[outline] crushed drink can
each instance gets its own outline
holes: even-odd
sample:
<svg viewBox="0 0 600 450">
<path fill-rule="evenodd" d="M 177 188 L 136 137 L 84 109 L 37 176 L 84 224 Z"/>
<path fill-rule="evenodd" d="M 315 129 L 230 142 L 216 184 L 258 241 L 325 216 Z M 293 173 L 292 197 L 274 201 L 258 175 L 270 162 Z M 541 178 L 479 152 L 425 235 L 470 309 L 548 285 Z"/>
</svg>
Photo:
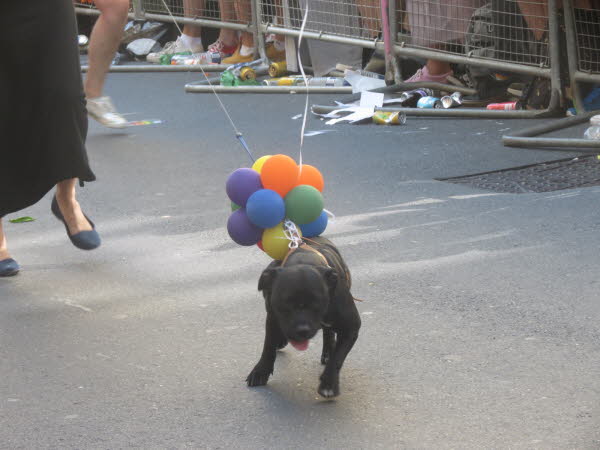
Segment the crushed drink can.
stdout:
<svg viewBox="0 0 600 450">
<path fill-rule="evenodd" d="M 285 61 L 281 62 L 274 62 L 270 64 L 268 71 L 269 75 L 273 78 L 275 78 L 283 76 L 287 74 L 287 65 Z"/>
<path fill-rule="evenodd" d="M 505 102 L 503 103 L 492 103 L 487 105 L 486 109 L 489 110 L 516 110 L 521 109 L 520 104 L 519 102 Z"/>
<path fill-rule="evenodd" d="M 439 98 L 431 96 L 425 96 L 427 97 L 422 97 L 418 100 L 417 105 L 418 108 L 427 109 L 434 109 L 432 108 L 438 109 L 443 108 L 442 103 Z"/>
<path fill-rule="evenodd" d="M 388 125 L 402 125 L 406 123 L 406 114 L 398 112 L 393 112 L 377 111 L 373 116 L 373 121 L 375 124 Z"/>
<path fill-rule="evenodd" d="M 250 67 L 244 67 L 240 69 L 239 79 L 244 80 L 255 80 L 256 78 L 256 73 L 254 69 Z"/>
<path fill-rule="evenodd" d="M 325 86 L 330 87 L 347 86 L 349 85 L 346 80 L 340 77 L 315 77 L 307 76 L 308 86 Z M 265 80 L 261 83 L 266 86 L 305 86 L 305 82 L 303 76 L 287 76 L 289 77 L 284 77 Z"/>
<path fill-rule="evenodd" d="M 271 79 L 263 80 L 262 84 L 266 86 L 292 86 L 297 85 L 298 80 L 302 76 L 289 76 L 287 77 L 283 77 Z M 310 81 L 310 75 L 308 78 Z"/>
<path fill-rule="evenodd" d="M 451 95 L 442 97 L 441 101 L 443 108 L 447 109 L 456 107 L 462 105 L 462 95 L 460 92 L 456 92 L 452 94 Z"/>
<path fill-rule="evenodd" d="M 403 92 L 400 96 L 400 100 L 403 106 L 408 107 L 412 107 L 416 106 L 419 99 L 423 97 L 433 96 L 433 90 L 424 88 L 422 89 L 417 89 Z"/>
</svg>

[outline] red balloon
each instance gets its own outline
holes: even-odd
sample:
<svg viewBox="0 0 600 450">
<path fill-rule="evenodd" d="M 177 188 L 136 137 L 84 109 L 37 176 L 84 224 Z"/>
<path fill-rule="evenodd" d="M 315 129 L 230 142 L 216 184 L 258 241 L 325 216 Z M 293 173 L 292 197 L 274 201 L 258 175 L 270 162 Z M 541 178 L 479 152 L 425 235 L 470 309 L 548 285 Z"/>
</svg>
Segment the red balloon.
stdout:
<svg viewBox="0 0 600 450">
<path fill-rule="evenodd" d="M 321 192 L 323 192 L 324 186 L 324 180 L 322 175 L 319 170 L 313 166 L 304 164 L 300 168 L 300 172 L 298 180 L 297 185 L 309 185 L 314 187 Z"/>
<path fill-rule="evenodd" d="M 290 190 L 296 186 L 298 180 L 299 168 L 295 161 L 287 155 L 280 154 L 270 157 L 264 164 L 260 173 L 262 184 L 265 189 L 270 189 L 276 192 L 283 198 Z"/>
</svg>

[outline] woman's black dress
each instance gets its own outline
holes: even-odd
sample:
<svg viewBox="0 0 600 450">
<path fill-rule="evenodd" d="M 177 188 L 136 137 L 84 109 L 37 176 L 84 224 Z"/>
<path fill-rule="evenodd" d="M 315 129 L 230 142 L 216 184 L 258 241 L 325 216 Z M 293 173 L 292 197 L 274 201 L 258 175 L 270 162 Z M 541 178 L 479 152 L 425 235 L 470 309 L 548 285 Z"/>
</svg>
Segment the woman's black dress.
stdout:
<svg viewBox="0 0 600 450">
<path fill-rule="evenodd" d="M 0 217 L 37 203 L 57 182 L 71 178 L 78 178 L 82 181 L 94 181 L 95 177 L 89 166 L 85 146 L 87 131 L 87 119 L 78 52 L 76 21 L 72 0 L 7 0 L 2 2 L 0 17 Z"/>
</svg>

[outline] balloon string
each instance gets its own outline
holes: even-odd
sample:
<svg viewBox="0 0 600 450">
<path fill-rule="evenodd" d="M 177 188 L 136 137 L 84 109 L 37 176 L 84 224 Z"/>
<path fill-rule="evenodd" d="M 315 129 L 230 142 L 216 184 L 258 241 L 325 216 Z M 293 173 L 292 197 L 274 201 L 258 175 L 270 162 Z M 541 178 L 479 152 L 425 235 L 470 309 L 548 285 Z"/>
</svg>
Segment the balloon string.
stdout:
<svg viewBox="0 0 600 450">
<path fill-rule="evenodd" d="M 237 138 L 248 154 L 253 162 L 255 161 L 253 156 L 241 133 L 236 126 L 232 118 L 220 97 L 217 93 L 214 86 L 211 82 L 203 68 L 201 63 L 199 67 L 201 71 L 217 100 L 221 108 L 225 114 L 229 121 L 234 131 Z M 174 24 L 181 35 L 183 35 L 183 31 L 177 22 L 165 0 L 161 0 L 166 10 L 172 19 Z M 187 50 L 192 54 L 194 53 L 189 45 Z"/>
<path fill-rule="evenodd" d="M 308 109 L 309 103 L 309 84 L 303 66 L 301 59 L 301 48 L 304 31 L 307 21 L 308 16 L 309 8 L 308 4 L 309 0 L 306 0 L 306 5 L 303 19 L 299 35 L 298 42 L 297 55 L 298 65 L 304 81 L 306 92 L 306 97 L 305 108 L 302 125 L 301 131 L 300 142 L 299 161 L 300 171 L 302 170 L 302 151 L 304 140 L 305 129 L 307 120 Z"/>
<path fill-rule="evenodd" d="M 283 229 L 285 237 L 289 240 L 289 247 L 290 249 L 294 248 L 298 248 L 302 243 L 302 238 L 298 229 L 295 223 L 288 219 L 286 219 L 283 225 Z"/>
</svg>

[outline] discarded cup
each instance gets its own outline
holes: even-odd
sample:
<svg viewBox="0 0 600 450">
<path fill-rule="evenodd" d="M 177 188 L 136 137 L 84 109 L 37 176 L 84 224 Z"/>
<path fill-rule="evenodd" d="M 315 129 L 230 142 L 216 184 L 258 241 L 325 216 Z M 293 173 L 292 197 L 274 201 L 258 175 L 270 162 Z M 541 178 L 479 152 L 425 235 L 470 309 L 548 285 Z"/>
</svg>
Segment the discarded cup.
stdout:
<svg viewBox="0 0 600 450">
<path fill-rule="evenodd" d="M 452 94 L 451 95 L 442 97 L 441 101 L 443 108 L 447 109 L 456 107 L 462 105 L 462 95 L 460 92 L 456 92 Z"/>
<path fill-rule="evenodd" d="M 519 102 L 506 102 L 502 103 L 492 103 L 487 105 L 486 109 L 489 110 L 516 110 L 521 109 Z"/>
<path fill-rule="evenodd" d="M 417 107 L 419 108 L 426 109 L 439 109 L 443 108 L 442 103 L 439 98 L 431 96 L 427 96 L 419 99 L 417 103 Z"/>
<path fill-rule="evenodd" d="M 402 125 L 406 123 L 406 114 L 398 112 L 393 112 L 377 111 L 373 116 L 373 121 L 375 124 L 388 125 Z"/>
</svg>

